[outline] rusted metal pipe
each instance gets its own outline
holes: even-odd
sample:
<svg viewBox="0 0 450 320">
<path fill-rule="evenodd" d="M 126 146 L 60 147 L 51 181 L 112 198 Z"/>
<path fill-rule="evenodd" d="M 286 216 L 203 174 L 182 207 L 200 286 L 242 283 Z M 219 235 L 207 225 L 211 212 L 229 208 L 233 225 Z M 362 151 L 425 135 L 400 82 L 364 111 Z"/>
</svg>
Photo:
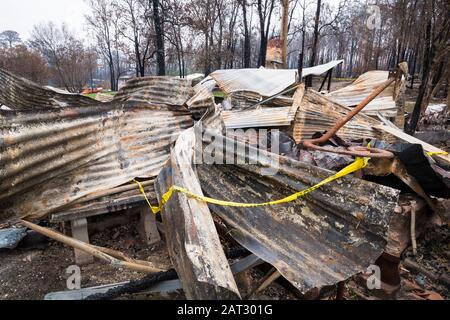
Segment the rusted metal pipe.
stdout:
<svg viewBox="0 0 450 320">
<path fill-rule="evenodd" d="M 346 115 L 343 119 L 339 120 L 336 124 L 321 137 L 317 139 L 309 140 L 303 142 L 303 146 L 310 149 L 326 152 L 362 157 L 383 158 L 394 158 L 394 154 L 390 152 L 381 149 L 358 147 L 350 148 L 346 151 L 337 151 L 331 148 L 321 147 L 317 145 L 325 143 L 338 133 L 337 132 L 358 114 L 370 103 L 400 77 L 404 74 L 403 68 L 400 64 L 391 77 L 384 83 L 378 87 L 354 109 Z"/>
</svg>

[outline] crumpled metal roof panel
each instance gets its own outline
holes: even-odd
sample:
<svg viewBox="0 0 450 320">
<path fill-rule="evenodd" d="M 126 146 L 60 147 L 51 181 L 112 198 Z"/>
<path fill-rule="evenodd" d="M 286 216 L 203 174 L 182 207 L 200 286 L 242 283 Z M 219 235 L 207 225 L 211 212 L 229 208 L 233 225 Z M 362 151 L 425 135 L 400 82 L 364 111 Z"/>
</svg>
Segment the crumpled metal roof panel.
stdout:
<svg viewBox="0 0 450 320">
<path fill-rule="evenodd" d="M 384 83 L 389 77 L 389 71 L 371 71 L 362 75 L 352 84 L 339 90 L 332 92 L 326 95 L 327 97 L 340 104 L 349 107 L 356 106 L 372 93 L 376 88 Z M 394 97 L 395 83 L 394 83 L 384 91 L 375 99 L 365 107 L 362 113 L 369 115 L 375 115 L 379 112 L 389 117 L 393 117 L 397 116 L 397 109 Z"/>
<path fill-rule="evenodd" d="M 279 93 L 290 86 L 296 83 L 297 70 L 291 69 L 270 69 L 261 68 L 257 69 L 248 69 L 226 70 L 221 70 L 213 72 L 211 76 L 217 83 L 220 88 L 227 94 L 240 91 L 248 91 L 255 92 L 266 97 L 274 95 Z M 320 75 L 334 68 L 343 62 L 343 60 L 336 60 L 323 65 L 303 69 L 303 77 L 311 75 Z"/>
<path fill-rule="evenodd" d="M 24 109 L 34 109 L 57 108 L 72 106 L 85 106 L 97 103 L 92 99 L 78 94 L 62 93 L 59 91 L 42 87 L 26 79 L 17 76 L 5 70 L 0 69 L 0 105 L 4 105 L 11 109 L 17 110 Z"/>
<path fill-rule="evenodd" d="M 247 249 L 276 268 L 288 280 L 301 291 L 305 293 L 314 288 L 336 284 L 364 271 L 379 258 L 385 248 L 389 223 L 399 198 L 400 191 L 351 177 L 347 177 L 339 181 L 328 184 L 305 197 L 294 202 L 282 205 L 250 208 L 241 208 L 210 205 L 211 210 L 219 216 L 229 227 L 231 236 Z M 249 152 L 245 157 L 247 163 L 257 163 L 253 165 L 197 165 L 197 171 L 203 190 L 207 196 L 217 199 L 245 203 L 261 203 L 280 199 L 300 190 L 304 190 L 333 175 L 333 172 L 283 157 L 270 155 L 273 164 L 263 164 L 263 158 L 249 160 L 253 152 Z M 275 170 L 273 176 L 261 176 L 262 168 Z M 238 147 L 234 150 L 246 150 Z"/>
<path fill-rule="evenodd" d="M 192 81 L 175 77 L 163 77 L 149 76 L 151 77 L 134 78 L 126 82 L 125 86 L 116 94 L 113 101 L 120 102 L 131 101 L 158 105 L 181 106 L 186 102 L 187 98 L 193 95 Z"/>
<path fill-rule="evenodd" d="M 131 103 L 123 104 L 113 103 L 108 105 L 33 111 L 0 111 L 1 138 L 0 143 L 0 221 L 11 218 L 24 217 L 40 218 L 82 197 L 94 192 L 116 187 L 136 177 L 152 177 L 158 175 L 163 165 L 168 159 L 171 144 L 182 130 L 193 126 L 193 119 L 187 111 L 170 111 L 167 107 L 143 106 Z"/>
</svg>

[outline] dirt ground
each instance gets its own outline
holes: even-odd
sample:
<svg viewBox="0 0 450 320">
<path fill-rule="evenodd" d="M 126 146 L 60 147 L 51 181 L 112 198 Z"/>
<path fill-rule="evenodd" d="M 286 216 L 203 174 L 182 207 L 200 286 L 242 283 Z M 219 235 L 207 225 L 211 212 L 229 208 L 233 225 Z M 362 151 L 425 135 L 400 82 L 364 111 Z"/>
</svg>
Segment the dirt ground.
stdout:
<svg viewBox="0 0 450 320">
<path fill-rule="evenodd" d="M 67 268 L 74 265 L 72 249 L 50 240 L 44 249 L 20 249 L 0 251 L 0 299 L 7 299 L 12 300 L 16 299 L 37 300 L 43 299 L 46 293 L 68 290 L 66 282 L 70 274 L 66 273 Z M 90 239 L 92 244 L 118 250 L 138 259 L 150 261 L 162 266 L 171 266 L 164 242 L 148 248 L 140 238 L 136 229 L 133 225 L 114 228 L 93 234 Z M 94 264 L 81 267 L 81 284 L 83 288 L 140 279 L 145 275 L 135 272 L 114 268 L 101 262 L 96 261 Z M 56 229 L 60 225 L 54 225 L 51 227 Z"/>
<path fill-rule="evenodd" d="M 67 290 L 66 280 L 70 276 L 66 272 L 67 268 L 73 264 L 73 250 L 52 240 L 40 245 L 44 248 L 20 248 L 0 251 L 0 300 L 42 300 L 47 293 Z M 152 262 L 170 269 L 170 260 L 166 250 L 164 241 L 152 247 L 147 247 L 140 239 L 136 229 L 133 225 L 112 228 L 92 235 L 91 242 L 96 245 L 111 248 L 125 252 L 128 256 Z M 437 274 L 450 272 L 448 261 L 450 256 L 449 227 L 435 227 L 418 240 L 418 256 L 414 259 L 428 270 Z M 114 268 L 101 262 L 97 261 L 93 264 L 82 267 L 82 288 L 90 287 L 140 279 L 145 275 L 135 272 Z M 402 267 L 402 289 L 396 299 L 416 299 L 426 292 L 434 292 L 446 299 L 450 299 L 450 288 L 439 281 L 433 281 L 422 274 L 408 270 Z M 264 300 L 290 300 L 300 298 L 281 284 L 275 283 L 253 298 Z M 345 299 L 354 300 L 370 298 L 373 294 L 358 283 L 355 279 L 346 284 Z M 265 272 L 259 269 L 253 269 L 245 274 L 247 282 L 254 286 L 264 277 Z M 320 298 L 326 300 L 334 298 L 334 290 Z M 162 299 L 164 297 L 136 296 L 137 299 L 148 298 Z M 240 285 L 240 289 L 248 293 L 251 288 Z M 409 258 L 411 254 L 409 249 L 404 255 Z M 184 299 L 182 293 L 175 298 Z M 58 228 L 58 225 L 53 225 L 52 228 Z"/>
</svg>

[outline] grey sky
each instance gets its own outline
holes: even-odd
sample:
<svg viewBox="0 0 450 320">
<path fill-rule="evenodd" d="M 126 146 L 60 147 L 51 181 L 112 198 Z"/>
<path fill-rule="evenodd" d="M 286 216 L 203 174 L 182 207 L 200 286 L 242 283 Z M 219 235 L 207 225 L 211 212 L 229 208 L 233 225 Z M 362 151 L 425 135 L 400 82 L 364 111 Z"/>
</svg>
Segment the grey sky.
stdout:
<svg viewBox="0 0 450 320">
<path fill-rule="evenodd" d="M 53 21 L 58 25 L 64 22 L 68 25 L 69 29 L 75 31 L 81 38 L 85 33 L 85 22 L 84 15 L 89 12 L 89 8 L 84 0 L 0 0 L 0 32 L 4 30 L 14 30 L 20 33 L 23 40 L 27 40 L 34 25 L 43 22 Z M 326 2 L 336 5 L 341 0 L 326 0 Z"/>
<path fill-rule="evenodd" d="M 14 30 L 20 33 L 22 39 L 27 40 L 31 30 L 34 25 L 43 22 L 52 21 L 58 24 L 66 22 L 70 29 L 81 35 L 84 33 L 84 14 L 88 13 L 89 9 L 83 0 L 0 0 L 0 32 L 4 30 Z"/>
</svg>

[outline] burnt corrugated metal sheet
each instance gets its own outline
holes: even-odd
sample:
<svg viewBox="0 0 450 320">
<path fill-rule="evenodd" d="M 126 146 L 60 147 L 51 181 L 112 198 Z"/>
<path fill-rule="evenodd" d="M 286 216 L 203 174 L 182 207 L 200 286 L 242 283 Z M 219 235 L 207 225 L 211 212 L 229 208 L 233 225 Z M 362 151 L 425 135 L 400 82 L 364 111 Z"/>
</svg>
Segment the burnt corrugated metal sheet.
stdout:
<svg viewBox="0 0 450 320">
<path fill-rule="evenodd" d="M 170 146 L 176 139 L 179 133 L 193 125 L 192 117 L 183 106 L 191 94 L 190 81 L 178 79 L 154 77 L 131 81 L 114 102 L 102 104 L 91 99 L 84 98 L 79 101 L 77 96 L 54 93 L 37 85 L 3 72 L 0 84 L 0 93 L 8 101 L 1 101 L 10 107 L 24 110 L 0 110 L 0 221 L 18 217 L 41 218 L 60 209 L 70 210 L 70 205 L 77 207 L 84 197 L 97 193 L 114 193 L 113 189 L 137 177 L 149 178 L 157 176 L 169 156 Z M 72 103 L 78 105 L 55 109 L 56 98 L 62 98 L 56 102 Z M 68 97 L 73 100 L 60 100 Z M 143 92 L 138 88 L 142 84 Z"/>
<path fill-rule="evenodd" d="M 240 294 L 224 252 L 210 212 L 206 203 L 190 198 L 183 194 L 175 193 L 164 207 L 162 213 L 163 220 L 166 227 L 166 238 L 170 255 L 182 283 L 187 299 L 219 300 L 240 298 Z M 166 168 L 162 171 L 157 180 L 156 189 L 160 203 L 163 196 L 169 189 L 173 185 L 184 187 L 194 193 L 201 195 L 202 191 L 193 166 L 195 142 L 196 137 L 193 127 L 181 134 L 171 154 L 171 159 Z"/>
<path fill-rule="evenodd" d="M 196 119 L 200 119 L 205 113 L 209 108 L 214 108 L 215 104 L 215 99 L 211 88 L 206 85 L 202 85 L 201 83 L 194 87 L 194 91 L 195 93 L 192 98 L 187 101 L 186 104 L 189 110 L 193 115 Z"/>
<path fill-rule="evenodd" d="M 233 108 L 229 111 L 223 111 L 221 115 L 223 119 L 226 129 L 262 128 L 285 127 L 291 126 L 296 117 L 299 107 L 302 102 L 305 91 L 304 86 L 300 86 L 296 91 L 293 98 L 281 96 L 265 104 L 254 109 L 240 110 L 243 106 L 239 103 L 236 104 L 236 100 L 246 102 L 255 96 L 248 92 L 233 93 L 230 97 L 230 103 Z M 257 101 L 253 101 L 252 105 Z"/>
<path fill-rule="evenodd" d="M 241 91 L 248 91 L 257 93 L 265 97 L 268 97 L 279 93 L 290 86 L 296 83 L 297 79 L 297 70 L 291 69 L 280 70 L 260 68 L 258 69 L 219 70 L 211 74 L 211 77 L 216 81 L 218 85 L 224 92 L 228 94 Z M 320 75 L 334 68 L 343 62 L 343 60 L 339 60 L 335 61 L 332 61 L 326 64 L 303 69 L 303 77 L 310 75 Z"/>
<path fill-rule="evenodd" d="M 248 111 L 224 111 L 222 114 L 225 125 L 227 129 L 253 128 L 270 127 L 290 126 L 296 115 L 297 108 L 289 107 L 278 107 L 274 108 L 268 107 L 262 107 L 257 109 Z"/>
<path fill-rule="evenodd" d="M 303 199 L 285 205 L 250 208 L 241 208 L 210 205 L 211 210 L 219 216 L 229 227 L 231 236 L 247 249 L 276 268 L 283 276 L 302 292 L 307 292 L 311 289 L 336 284 L 366 270 L 368 266 L 374 263 L 383 252 L 387 242 L 387 233 L 390 220 L 399 197 L 399 191 L 351 177 L 347 177 L 337 182 L 331 183 L 315 191 Z M 223 200 L 247 203 L 260 203 L 283 198 L 298 191 L 303 190 L 331 176 L 333 172 L 289 159 L 260 151 L 264 157 L 254 158 L 251 151 L 244 155 L 247 162 L 256 165 L 198 165 L 197 170 L 203 191 L 207 196 Z M 271 176 L 261 176 L 262 168 L 271 168 L 275 174 Z M 271 164 L 265 163 L 260 159 L 273 159 Z M 246 150 L 236 146 L 234 150 Z M 216 152 L 225 152 L 217 148 Z"/>
<path fill-rule="evenodd" d="M 330 93 L 325 96 L 342 105 L 349 107 L 357 106 L 361 102 L 368 96 L 378 87 L 388 80 L 389 76 L 389 71 L 371 71 L 362 75 L 351 85 Z M 394 83 L 385 90 L 374 100 L 366 106 L 362 112 L 364 114 L 376 116 L 378 112 L 379 112 L 387 117 L 397 117 L 397 108 L 395 98 L 394 96 L 396 84 Z"/>
<path fill-rule="evenodd" d="M 175 77 L 163 77 L 149 76 L 151 77 L 136 78 L 130 79 L 125 85 L 116 95 L 113 101 L 118 102 L 132 101 L 137 102 L 160 105 L 177 106 L 182 106 L 187 101 L 186 97 L 191 97 L 193 94 L 192 81 Z"/>
<path fill-rule="evenodd" d="M 329 129 L 339 120 L 349 113 L 351 109 L 338 104 L 315 91 L 310 89 L 306 93 L 299 107 L 296 118 L 294 122 L 292 136 L 297 143 L 307 139 L 311 139 L 315 133 L 322 133 Z M 341 129 L 338 131 L 337 135 L 345 139 L 351 140 L 368 139 L 378 139 L 395 142 L 396 138 L 374 127 L 381 125 L 381 122 L 362 114 L 358 114 Z"/>
<path fill-rule="evenodd" d="M 44 88 L 26 79 L 16 76 L 9 72 L 2 69 L 0 69 L 0 105 L 4 105 L 11 109 L 17 110 L 22 109 L 34 109 L 57 108 L 73 106 L 85 106 L 95 104 L 95 100 L 78 94 L 63 93 L 48 88 Z"/>
<path fill-rule="evenodd" d="M 0 220 L 16 217 L 42 217 L 91 193 L 115 187 L 127 182 L 136 177 L 152 177 L 157 175 L 168 158 L 170 145 L 182 130 L 193 125 L 193 119 L 187 111 L 171 111 L 166 107 L 144 106 L 131 103 L 123 104 L 114 103 L 108 105 L 33 111 L 0 111 L 1 138 L 0 143 Z"/>
</svg>

